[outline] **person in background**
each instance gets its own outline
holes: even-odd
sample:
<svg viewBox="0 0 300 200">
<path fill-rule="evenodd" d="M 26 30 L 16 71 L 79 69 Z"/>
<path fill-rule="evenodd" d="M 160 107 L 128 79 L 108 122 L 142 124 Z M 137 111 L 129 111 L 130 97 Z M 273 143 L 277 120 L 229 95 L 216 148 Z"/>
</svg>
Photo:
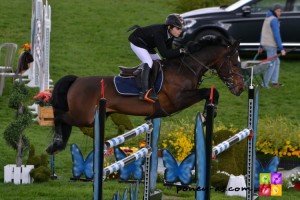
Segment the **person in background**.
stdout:
<svg viewBox="0 0 300 200">
<path fill-rule="evenodd" d="M 143 63 L 142 78 L 142 90 L 140 93 L 139 99 L 148 101 L 154 103 L 157 99 L 157 97 L 151 88 L 149 91 L 149 75 L 153 64 L 153 60 L 160 60 L 161 55 L 164 58 L 171 58 L 180 56 L 180 54 L 185 53 L 185 48 L 172 48 L 173 39 L 182 36 L 184 26 L 184 22 L 182 18 L 179 14 L 171 14 L 167 16 L 164 24 L 156 24 L 143 27 L 135 26 L 136 29 L 131 33 L 128 39 L 132 50 Z M 160 56 L 158 54 L 155 49 L 157 49 L 160 55 Z"/>
<path fill-rule="evenodd" d="M 268 88 L 269 88 L 269 83 L 272 78 L 272 87 L 279 87 L 283 86 L 283 84 L 278 82 L 279 77 L 280 65 L 280 61 L 279 56 L 276 56 L 277 54 L 278 49 L 283 57 L 286 53 L 286 52 L 283 47 L 282 42 L 280 31 L 280 26 L 278 18 L 281 16 L 282 10 L 282 6 L 279 4 L 274 4 L 271 10 L 268 11 L 262 27 L 260 46 L 257 53 L 261 53 L 264 49 L 266 51 L 267 55 L 268 58 L 273 57 L 275 58 L 270 61 L 270 64 L 267 70 L 264 75 L 264 79 L 262 85 L 263 87 Z"/>
</svg>

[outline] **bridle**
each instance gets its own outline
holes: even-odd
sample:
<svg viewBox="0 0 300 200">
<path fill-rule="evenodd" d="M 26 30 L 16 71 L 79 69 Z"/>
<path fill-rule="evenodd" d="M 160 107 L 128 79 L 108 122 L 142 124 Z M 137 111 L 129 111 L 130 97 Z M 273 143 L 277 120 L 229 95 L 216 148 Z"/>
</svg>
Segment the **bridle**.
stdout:
<svg viewBox="0 0 300 200">
<path fill-rule="evenodd" d="M 235 72 L 233 69 L 234 68 L 229 68 L 228 76 L 225 77 L 225 76 L 218 75 L 219 77 L 230 90 L 231 90 L 238 86 L 236 85 L 234 85 L 233 83 L 233 79 L 234 77 L 232 76 L 236 75 L 239 76 L 243 78 L 243 75 L 240 73 Z M 219 67 L 217 71 L 219 71 L 226 61 L 227 62 L 228 62 L 231 67 L 233 65 L 231 59 L 231 57 L 236 56 L 234 55 L 238 54 L 238 50 L 236 48 L 233 53 L 231 55 L 227 55 L 223 62 L 222 63 Z M 229 54 L 232 52 L 227 53 Z"/>
<path fill-rule="evenodd" d="M 190 53 L 188 52 L 181 58 L 181 62 L 197 77 L 197 74 L 195 70 L 191 67 L 190 66 L 189 64 L 184 61 L 184 59 L 186 56 L 187 54 L 190 57 L 197 63 L 201 66 L 205 68 L 212 73 L 215 73 L 215 69 L 209 68 L 214 65 L 215 62 L 212 63 L 207 66 L 204 64 L 194 56 Z"/>
<path fill-rule="evenodd" d="M 226 62 L 230 64 L 228 65 L 232 65 L 232 63 L 231 58 L 237 54 L 239 50 L 235 49 L 233 53 L 231 54 L 232 51 L 229 52 L 225 54 L 226 58 L 225 58 L 222 56 L 216 60 L 211 63 L 207 65 L 204 64 L 192 54 L 189 52 L 185 53 L 190 57 L 198 64 L 203 67 L 213 75 L 215 75 L 219 77 L 229 89 L 232 89 L 238 86 L 233 85 L 233 75 L 237 75 L 242 77 L 244 76 L 240 73 L 236 73 L 231 67 L 228 72 L 229 76 L 225 78 L 225 77 L 218 74 L 218 72 L 223 66 Z M 182 64 L 183 64 L 195 75 L 198 79 L 196 71 L 189 65 L 184 60 L 184 59 L 186 55 L 184 55 L 181 59 Z M 221 60 L 222 58 L 223 60 L 223 61 L 216 69 L 214 68 L 210 68 L 213 66 Z M 230 46 L 226 47 L 228 48 L 232 47 Z"/>
</svg>

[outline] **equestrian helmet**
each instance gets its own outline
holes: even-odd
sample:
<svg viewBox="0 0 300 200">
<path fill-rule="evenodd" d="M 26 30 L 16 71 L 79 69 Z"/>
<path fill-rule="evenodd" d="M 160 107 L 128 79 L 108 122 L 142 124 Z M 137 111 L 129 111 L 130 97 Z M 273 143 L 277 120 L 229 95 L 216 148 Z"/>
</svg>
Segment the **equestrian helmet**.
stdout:
<svg viewBox="0 0 300 200">
<path fill-rule="evenodd" d="M 178 14 L 171 14 L 169 15 L 168 15 L 165 21 L 165 24 L 169 26 L 170 25 L 174 26 L 178 28 L 183 29 L 184 27 L 184 21 L 182 17 Z"/>
</svg>

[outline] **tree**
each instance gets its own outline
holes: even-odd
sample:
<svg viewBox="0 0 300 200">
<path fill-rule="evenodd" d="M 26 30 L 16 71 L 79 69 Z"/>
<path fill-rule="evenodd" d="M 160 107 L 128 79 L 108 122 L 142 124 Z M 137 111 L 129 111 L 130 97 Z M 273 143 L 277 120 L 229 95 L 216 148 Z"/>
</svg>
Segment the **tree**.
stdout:
<svg viewBox="0 0 300 200">
<path fill-rule="evenodd" d="M 16 82 L 15 82 L 13 86 L 12 92 L 11 95 L 9 99 L 9 107 L 16 110 L 16 120 L 12 122 L 12 123 L 8 125 L 3 134 L 4 134 L 4 138 L 9 146 L 11 146 L 17 152 L 16 157 L 16 164 L 19 168 L 22 164 L 22 156 L 23 158 L 25 152 L 29 149 L 30 145 L 29 139 L 24 135 L 24 130 L 30 125 L 32 121 L 32 117 L 31 113 L 27 107 L 23 105 L 23 102 L 28 95 L 29 91 L 28 87 L 26 87 L 24 83 Z"/>
</svg>

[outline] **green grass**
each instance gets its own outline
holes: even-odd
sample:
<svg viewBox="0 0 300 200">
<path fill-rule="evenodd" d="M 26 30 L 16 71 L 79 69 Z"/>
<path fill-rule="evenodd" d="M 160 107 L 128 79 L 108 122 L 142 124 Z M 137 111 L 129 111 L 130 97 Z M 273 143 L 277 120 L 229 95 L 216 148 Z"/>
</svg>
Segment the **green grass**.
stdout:
<svg viewBox="0 0 300 200">
<path fill-rule="evenodd" d="M 171 4 L 171 0 L 162 1 L 156 0 L 145 1 L 131 0 L 115 0 L 111 1 L 97 0 L 84 1 L 74 0 L 49 0 L 52 10 L 52 24 L 50 62 L 50 74 L 54 82 L 63 76 L 68 74 L 85 75 L 113 75 L 118 74 L 118 65 L 131 66 L 137 65 L 139 61 L 130 49 L 127 38 L 128 36 L 127 29 L 135 24 L 146 25 L 153 23 L 161 23 L 169 13 L 177 12 Z M 14 118 L 15 112 L 7 107 L 12 83 L 12 79 L 6 79 L 6 84 L 3 95 L 0 99 L 0 186 L 1 199 L 92 199 L 92 183 L 70 182 L 72 162 L 69 147 L 55 157 L 55 170 L 60 179 L 41 184 L 17 185 L 3 183 L 3 166 L 15 163 L 15 152 L 7 146 L 2 136 L 3 131 Z M 300 71 L 300 64 L 296 59 L 290 60 L 290 56 L 282 59 L 280 79 L 286 85 L 282 88 L 260 90 L 260 103 L 259 118 L 282 115 L 295 123 L 299 123 L 299 93 L 298 75 Z M 31 0 L 15 0 L 13 4 L 9 1 L 1 0 L 0 43 L 9 42 L 17 43 L 19 47 L 24 43 L 30 42 L 31 6 Z M 231 125 L 238 128 L 245 128 L 247 124 L 247 91 L 239 97 L 233 96 L 216 76 L 204 80 L 202 87 L 209 87 L 213 84 L 220 92 L 220 101 L 216 121 L 220 121 L 227 126 Z M 34 145 L 38 154 L 43 153 L 51 140 L 51 128 L 39 126 L 35 122 L 26 130 L 26 134 Z M 203 110 L 203 101 L 169 118 L 163 118 L 162 129 L 166 129 L 168 121 L 173 121 L 183 119 L 193 124 L 196 113 Z M 93 141 L 84 135 L 75 127 L 68 144 L 76 143 L 86 156 L 93 147 Z M 193 199 L 193 193 L 189 192 L 176 194 L 176 188 L 167 189 L 159 183 L 157 187 L 163 191 L 164 199 Z M 104 196 L 109 198 L 117 189 L 122 190 L 129 185 L 119 184 L 114 181 L 105 181 L 104 186 Z M 300 197 L 295 190 L 283 191 L 284 196 L 280 199 L 295 199 Z M 117 129 L 108 118 L 106 128 L 108 135 L 116 135 Z M 227 197 L 222 193 L 212 191 L 212 199 L 243 199 L 238 197 Z M 130 117 L 135 126 L 144 122 L 143 117 Z M 31 97 L 38 92 L 34 88 L 31 92 Z M 33 103 L 31 98 L 27 101 L 28 105 Z M 16 55 L 15 64 L 18 60 Z M 134 138 L 133 143 L 138 141 Z M 241 58 L 250 59 L 245 57 Z"/>
</svg>

